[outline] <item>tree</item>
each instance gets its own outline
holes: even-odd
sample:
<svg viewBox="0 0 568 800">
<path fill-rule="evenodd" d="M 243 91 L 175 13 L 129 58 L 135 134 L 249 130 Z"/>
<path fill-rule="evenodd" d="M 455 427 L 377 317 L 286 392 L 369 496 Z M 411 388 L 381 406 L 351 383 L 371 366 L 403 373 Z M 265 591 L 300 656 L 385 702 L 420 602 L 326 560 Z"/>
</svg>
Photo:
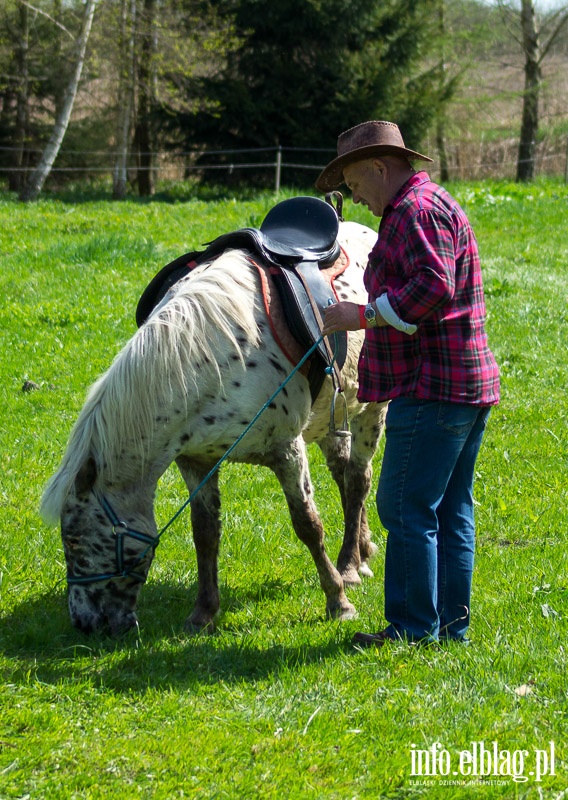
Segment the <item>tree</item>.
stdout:
<svg viewBox="0 0 568 800">
<path fill-rule="evenodd" d="M 86 50 L 94 14 L 98 0 L 86 0 L 80 33 L 76 43 L 73 69 L 63 96 L 60 110 L 57 115 L 51 136 L 42 154 L 40 161 L 21 191 L 19 196 L 21 200 L 26 202 L 36 199 L 41 190 L 57 156 L 68 126 L 83 68 Z"/>
<path fill-rule="evenodd" d="M 420 66 L 428 52 L 435 24 L 435 0 L 308 0 L 299 6 L 296 0 L 220 0 L 222 16 L 233 19 L 238 45 L 228 54 L 226 66 L 218 73 L 195 80 L 188 85 L 197 111 L 177 117 L 187 147 L 205 145 L 210 149 L 263 147 L 281 145 L 334 150 L 339 132 L 365 119 L 382 118 L 397 121 L 409 146 L 418 146 L 435 114 L 436 76 L 431 69 L 423 71 Z M 226 157 L 238 163 L 238 153 Z"/>
<path fill-rule="evenodd" d="M 143 196 L 149 196 L 153 194 L 154 188 L 154 177 L 153 170 L 154 164 L 152 126 L 151 120 L 153 111 L 156 105 L 156 77 L 155 62 L 157 42 L 156 35 L 156 24 L 157 4 L 156 0 L 141 0 L 141 11 L 137 18 L 138 24 L 137 29 L 140 45 L 136 67 L 136 81 L 138 101 L 134 139 L 134 147 L 137 158 L 137 181 L 139 194 Z"/>
<path fill-rule="evenodd" d="M 557 12 L 556 19 L 548 36 L 546 43 L 541 48 L 539 38 L 540 32 L 533 0 L 522 0 L 521 13 L 522 45 L 525 57 L 525 85 L 523 97 L 523 106 L 517 170 L 517 181 L 530 181 L 534 177 L 535 157 L 535 150 L 539 121 L 539 95 L 542 83 L 542 63 L 561 30 L 568 20 L 568 11 L 564 10 Z"/>
<path fill-rule="evenodd" d="M 545 42 L 541 45 L 541 34 L 543 30 L 534 0 L 521 0 L 520 9 L 505 0 L 498 0 L 498 4 L 507 18 L 515 24 L 513 35 L 521 47 L 524 58 L 524 84 L 516 179 L 520 182 L 531 181 L 534 176 L 536 149 L 539 124 L 539 101 L 542 84 L 542 63 L 568 20 L 568 9 L 565 5 L 547 18 Z"/>
<path fill-rule="evenodd" d="M 172 113 L 183 115 L 193 105 L 193 98 L 187 90 L 187 81 L 198 75 L 210 74 L 218 69 L 232 41 L 231 21 L 220 18 L 215 6 L 217 0 L 115 0 L 119 7 L 119 28 L 118 47 L 112 57 L 118 85 L 115 147 L 116 157 L 113 178 L 113 197 L 123 197 L 126 191 L 127 166 L 133 170 L 139 194 L 149 196 L 154 192 L 155 152 L 176 144 L 175 127 L 172 123 Z M 108 29 L 116 22 L 115 11 L 109 3 L 105 23 Z"/>
<path fill-rule="evenodd" d="M 127 173 L 129 150 L 129 137 L 134 106 L 135 80 L 135 56 L 136 52 L 135 41 L 136 13 L 137 7 L 136 0 L 121 0 L 120 11 L 117 111 L 116 132 L 116 154 L 113 175 L 113 199 L 122 199 L 126 196 L 127 188 Z"/>
<path fill-rule="evenodd" d="M 26 136 L 29 124 L 29 66 L 28 62 L 29 44 L 29 8 L 22 4 L 19 8 L 19 40 L 16 52 L 16 60 L 18 68 L 16 111 L 15 142 L 16 149 L 15 158 L 15 167 L 21 169 L 24 164 Z M 23 181 L 23 176 L 21 172 L 13 172 L 10 177 L 10 188 L 14 190 L 19 189 Z"/>
<path fill-rule="evenodd" d="M 539 119 L 538 106 L 542 75 L 541 62 L 542 58 L 539 37 L 539 33 L 533 0 L 522 0 L 521 15 L 522 46 L 525 58 L 524 73 L 525 77 L 522 116 L 517 167 L 517 181 L 528 181 L 534 178 L 534 165 Z"/>
<path fill-rule="evenodd" d="M 0 6 L 0 171 L 6 172 L 11 190 L 21 193 L 27 175 L 35 168 L 53 130 L 53 122 L 61 115 L 68 79 L 76 61 L 77 11 L 83 16 L 83 0 L 5 0 Z"/>
<path fill-rule="evenodd" d="M 459 60 L 462 65 L 459 69 L 451 69 L 449 63 L 449 57 L 454 56 L 459 45 L 459 37 L 455 36 L 448 25 L 446 9 L 446 0 L 438 0 L 436 9 L 438 23 L 437 40 L 437 50 L 438 62 L 434 68 L 437 74 L 437 97 L 435 121 L 435 137 L 440 169 L 440 182 L 447 182 L 450 178 L 450 172 L 449 161 L 446 148 L 447 116 L 447 109 L 450 102 L 457 91 L 465 67 L 463 53 L 460 53 Z"/>
<path fill-rule="evenodd" d="M 6 37 L 3 42 L 0 72 L 3 76 L 0 82 L 0 97 L 3 101 L 0 119 L 0 145 L 6 142 L 6 151 L 11 157 L 1 161 L 8 161 L 10 168 L 8 175 L 9 186 L 12 191 L 18 191 L 22 185 L 26 158 L 26 144 L 29 130 L 30 114 L 29 104 L 30 98 L 30 8 L 22 3 L 17 6 L 6 4 L 2 11 L 3 18 L 0 23 Z"/>
</svg>

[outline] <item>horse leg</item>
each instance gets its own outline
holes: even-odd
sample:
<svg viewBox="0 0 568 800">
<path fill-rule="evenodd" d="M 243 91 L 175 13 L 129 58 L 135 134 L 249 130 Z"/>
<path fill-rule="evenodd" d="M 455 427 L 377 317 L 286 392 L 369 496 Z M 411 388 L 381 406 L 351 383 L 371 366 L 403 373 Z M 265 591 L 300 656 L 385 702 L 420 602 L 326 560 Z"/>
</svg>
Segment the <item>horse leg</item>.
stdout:
<svg viewBox="0 0 568 800">
<path fill-rule="evenodd" d="M 343 541 L 338 561 L 338 568 L 345 584 L 350 585 L 359 585 L 361 581 L 358 572 L 361 562 L 359 547 L 362 509 L 360 502 L 359 491 L 355 494 L 347 488 L 347 478 L 350 461 L 350 455 L 351 437 L 339 437 L 331 431 L 325 439 L 318 442 L 326 460 L 327 466 L 339 490 L 342 505 L 344 521 L 344 532 Z"/>
<path fill-rule="evenodd" d="M 370 577 L 374 576 L 368 563 L 378 549 L 371 539 L 365 504 L 371 487 L 372 473 L 372 460 L 383 430 L 386 411 L 386 405 L 379 407 L 378 414 L 376 404 L 370 404 L 351 421 L 351 446 L 346 445 L 347 437 L 338 437 L 331 434 L 319 443 L 331 473 L 339 488 L 344 514 L 344 538 L 338 558 L 338 569 L 345 583 L 349 585 L 357 585 L 361 584 L 360 574 Z"/>
<path fill-rule="evenodd" d="M 191 514 L 192 530 L 196 551 L 198 579 L 198 591 L 195 605 L 185 624 L 185 630 L 189 632 L 198 632 L 202 631 L 213 632 L 215 627 L 214 620 L 220 606 L 218 583 L 218 556 L 221 531 L 220 510 L 220 497 L 218 485 L 218 475 L 216 472 L 199 491 L 191 503 Z M 186 457 L 180 456 L 175 460 L 190 493 L 190 494 L 207 473 L 207 469 L 196 469 L 195 465 Z"/>
<path fill-rule="evenodd" d="M 360 574 L 373 577 L 372 571 L 368 565 L 369 560 L 375 556 L 379 548 L 372 540 L 372 534 L 369 527 L 365 502 L 369 492 L 372 478 L 372 462 L 385 427 L 388 402 L 371 404 L 353 421 L 352 428 L 355 441 L 353 452 L 355 459 L 357 453 L 361 452 L 360 460 L 365 461 L 370 465 L 369 484 L 362 502 L 361 522 L 359 540 L 359 547 L 361 562 L 359 570 Z"/>
<path fill-rule="evenodd" d="M 264 463 L 273 470 L 281 485 L 286 498 L 294 530 L 299 539 L 308 547 L 317 569 L 321 586 L 327 598 L 326 609 L 328 617 L 346 620 L 356 617 L 356 611 L 345 595 L 343 580 L 326 553 L 324 545 L 324 529 L 313 499 L 313 492 L 304 440 L 299 436 L 283 451 L 276 452 Z"/>
</svg>

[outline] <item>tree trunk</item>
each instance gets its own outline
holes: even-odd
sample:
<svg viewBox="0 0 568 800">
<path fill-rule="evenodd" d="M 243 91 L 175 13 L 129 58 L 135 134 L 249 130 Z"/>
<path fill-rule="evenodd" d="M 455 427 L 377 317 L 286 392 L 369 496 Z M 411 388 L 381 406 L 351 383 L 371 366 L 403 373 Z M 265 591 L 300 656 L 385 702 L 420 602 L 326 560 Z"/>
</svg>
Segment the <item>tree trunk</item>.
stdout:
<svg viewBox="0 0 568 800">
<path fill-rule="evenodd" d="M 11 191 L 20 191 L 25 182 L 24 162 L 29 120 L 29 11 L 28 7 L 22 4 L 19 8 L 19 39 L 17 51 L 18 83 L 16 94 L 16 119 L 15 142 L 16 146 L 15 163 L 16 171 L 9 173 L 9 187 Z"/>
<path fill-rule="evenodd" d="M 539 31 L 535 14 L 534 0 L 522 0 L 521 17 L 523 48 L 525 56 L 525 64 L 524 68 L 525 80 L 520 138 L 517 167 L 517 181 L 524 182 L 531 181 L 534 176 L 536 147 L 539 119 L 539 96 L 542 79 Z"/>
<path fill-rule="evenodd" d="M 450 181 L 450 176 L 449 165 L 445 143 L 445 115 L 439 115 L 436 127 L 436 140 L 440 170 L 440 182 L 444 183 Z"/>
<path fill-rule="evenodd" d="M 54 64 L 61 64 L 64 50 L 63 45 L 63 11 L 62 0 L 53 0 L 53 19 L 57 22 L 61 22 L 61 25 L 55 25 L 51 38 L 51 56 Z M 63 80 L 55 82 L 54 91 L 55 117 L 58 118 L 62 111 L 65 101 L 66 91 L 65 80 L 65 76 L 61 76 Z"/>
<path fill-rule="evenodd" d="M 86 49 L 95 10 L 98 0 L 86 0 L 81 29 L 76 48 L 75 66 L 64 95 L 61 109 L 57 115 L 52 133 L 37 167 L 33 172 L 20 194 L 20 200 L 27 202 L 36 199 L 49 175 L 60 148 L 68 126 L 84 64 Z"/>
<path fill-rule="evenodd" d="M 446 52 L 445 42 L 446 32 L 445 9 L 445 0 L 438 0 L 438 32 L 440 39 L 439 89 L 440 98 L 436 124 L 436 142 L 438 153 L 440 168 L 440 179 L 441 183 L 449 181 L 450 177 L 449 172 L 449 166 L 445 142 L 446 117 L 445 104 L 442 99 L 444 95 L 446 82 Z"/>
<path fill-rule="evenodd" d="M 129 149 L 129 138 L 134 100 L 135 48 L 136 0 L 122 0 L 121 5 L 120 51 L 121 57 L 117 106 L 116 158 L 113 175 L 113 199 L 122 199 L 126 196 L 127 188 L 127 173 Z"/>
<path fill-rule="evenodd" d="M 152 144 L 151 121 L 151 112 L 154 102 L 154 55 L 156 46 L 155 29 L 156 0 L 144 0 L 143 5 L 141 25 L 142 32 L 140 56 L 138 66 L 137 82 L 138 88 L 138 109 L 135 133 L 135 145 L 138 156 L 138 162 L 137 183 L 140 196 L 151 196 L 154 191 L 154 176 L 153 171 L 154 161 Z"/>
</svg>

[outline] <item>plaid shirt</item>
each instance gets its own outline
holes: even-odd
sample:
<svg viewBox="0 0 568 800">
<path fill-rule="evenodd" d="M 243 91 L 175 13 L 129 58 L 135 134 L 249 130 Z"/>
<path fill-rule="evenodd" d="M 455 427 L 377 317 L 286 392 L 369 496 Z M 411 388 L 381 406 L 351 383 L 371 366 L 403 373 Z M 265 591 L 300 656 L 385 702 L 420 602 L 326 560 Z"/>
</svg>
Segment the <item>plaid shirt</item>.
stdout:
<svg viewBox="0 0 568 800">
<path fill-rule="evenodd" d="M 365 274 L 365 286 L 372 301 L 386 292 L 391 307 L 404 322 L 417 324 L 417 332 L 409 335 L 390 326 L 367 329 L 359 364 L 359 401 L 381 401 L 401 396 L 478 405 L 493 405 L 499 402 L 499 377 L 497 365 L 489 348 L 484 328 L 485 306 L 477 243 L 466 214 L 446 191 L 431 181 L 425 172 L 418 172 L 404 185 L 384 211 L 379 228 L 379 238 L 370 254 Z"/>
</svg>

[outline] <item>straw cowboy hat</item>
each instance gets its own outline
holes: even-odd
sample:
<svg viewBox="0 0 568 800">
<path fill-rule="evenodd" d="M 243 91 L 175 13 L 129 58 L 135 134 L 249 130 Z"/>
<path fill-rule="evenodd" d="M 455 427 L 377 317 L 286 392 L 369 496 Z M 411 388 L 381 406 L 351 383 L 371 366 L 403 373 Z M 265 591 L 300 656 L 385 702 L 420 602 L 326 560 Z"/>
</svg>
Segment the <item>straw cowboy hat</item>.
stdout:
<svg viewBox="0 0 568 800">
<path fill-rule="evenodd" d="M 335 189 L 343 183 L 343 170 L 349 164 L 377 156 L 386 155 L 398 155 L 403 156 L 411 160 L 415 159 L 430 162 L 434 159 L 406 148 L 400 130 L 396 124 L 384 121 L 368 121 L 360 124 L 342 133 L 338 138 L 337 146 L 338 156 L 323 169 L 316 182 L 316 187 L 321 191 L 327 192 Z"/>
</svg>

